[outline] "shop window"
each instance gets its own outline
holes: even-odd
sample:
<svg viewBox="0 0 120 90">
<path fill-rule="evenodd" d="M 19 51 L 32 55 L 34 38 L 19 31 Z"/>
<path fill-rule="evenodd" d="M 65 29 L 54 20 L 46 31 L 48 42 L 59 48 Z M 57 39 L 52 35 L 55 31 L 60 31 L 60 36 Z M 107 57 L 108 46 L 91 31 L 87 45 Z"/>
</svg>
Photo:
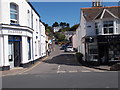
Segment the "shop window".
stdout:
<svg viewBox="0 0 120 90">
<path fill-rule="evenodd" d="M 120 46 L 119 48 L 120 44 L 111 44 L 109 47 L 109 52 L 108 50 L 109 54 L 109 60 L 112 61 L 120 60 Z"/>
<path fill-rule="evenodd" d="M 29 36 L 27 40 L 28 44 L 28 60 L 32 59 L 31 58 L 31 44 L 30 40 L 31 41 Z"/>
<path fill-rule="evenodd" d="M 113 34 L 114 32 L 114 26 L 113 21 L 104 21 L 103 24 L 103 30 L 104 34 Z"/>
<path fill-rule="evenodd" d="M 18 5 L 14 3 L 10 3 L 10 23 L 13 24 L 18 24 Z"/>
</svg>

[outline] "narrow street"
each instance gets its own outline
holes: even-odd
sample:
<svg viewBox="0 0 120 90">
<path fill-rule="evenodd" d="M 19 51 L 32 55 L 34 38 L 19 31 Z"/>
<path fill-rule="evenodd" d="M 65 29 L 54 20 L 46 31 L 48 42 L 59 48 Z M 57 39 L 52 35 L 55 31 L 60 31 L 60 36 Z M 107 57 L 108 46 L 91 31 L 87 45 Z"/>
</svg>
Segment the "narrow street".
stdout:
<svg viewBox="0 0 120 90">
<path fill-rule="evenodd" d="M 67 73 L 82 72 L 96 72 L 99 70 L 95 70 L 84 68 L 86 67 L 80 66 L 80 64 L 76 61 L 75 54 L 76 53 L 69 53 L 71 52 L 66 53 L 66 52 L 60 50 L 58 46 L 56 46 L 55 49 L 55 51 L 52 51 L 52 52 L 48 58 L 41 63 L 39 64 L 35 67 L 29 71 L 29 70 L 22 74 L 31 74 L 46 73 Z M 103 71 L 98 71 L 101 72 Z"/>
<path fill-rule="evenodd" d="M 77 62 L 75 58 L 74 53 L 68 53 L 61 51 L 59 46 L 55 46 L 55 50 L 53 51 L 52 52 L 49 57 L 48 57 L 44 60 L 42 62 L 38 63 L 34 66 L 26 70 L 25 71 L 15 75 L 4 76 L 2 79 L 3 84 L 3 88 L 40 88 L 117 88 L 118 86 L 118 72 L 107 72 L 94 69 L 89 68 L 82 66 Z"/>
</svg>

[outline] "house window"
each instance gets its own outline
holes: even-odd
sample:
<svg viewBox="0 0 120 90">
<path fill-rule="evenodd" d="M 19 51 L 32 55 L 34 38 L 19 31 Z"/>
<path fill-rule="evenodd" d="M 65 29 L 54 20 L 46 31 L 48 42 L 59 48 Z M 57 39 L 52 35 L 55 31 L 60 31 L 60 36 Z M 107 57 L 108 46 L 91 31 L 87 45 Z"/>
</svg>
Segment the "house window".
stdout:
<svg viewBox="0 0 120 90">
<path fill-rule="evenodd" d="M 33 29 L 33 13 L 31 11 L 31 26 Z"/>
<path fill-rule="evenodd" d="M 10 3 L 10 22 L 16 24 L 18 23 L 18 5 L 14 3 Z"/>
<path fill-rule="evenodd" d="M 37 56 L 37 42 L 35 42 L 35 56 Z"/>
<path fill-rule="evenodd" d="M 27 16 L 28 20 L 28 25 L 30 28 L 30 11 L 28 9 L 28 18 Z"/>
<path fill-rule="evenodd" d="M 113 21 L 104 21 L 103 24 L 103 30 L 104 34 L 113 34 L 114 32 L 114 25 Z"/>
<path fill-rule="evenodd" d="M 36 18 L 36 32 L 38 35 L 38 20 Z"/>
<path fill-rule="evenodd" d="M 99 34 L 99 23 L 97 21 L 95 24 L 95 28 L 96 34 Z"/>
</svg>

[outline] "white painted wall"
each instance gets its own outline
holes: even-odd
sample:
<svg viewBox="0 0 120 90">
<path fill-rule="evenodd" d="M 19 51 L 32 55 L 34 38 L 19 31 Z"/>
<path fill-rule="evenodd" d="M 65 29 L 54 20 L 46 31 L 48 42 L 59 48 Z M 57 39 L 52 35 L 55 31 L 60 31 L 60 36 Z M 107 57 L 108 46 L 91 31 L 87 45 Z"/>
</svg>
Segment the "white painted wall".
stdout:
<svg viewBox="0 0 120 90">
<path fill-rule="evenodd" d="M 46 36 L 45 31 L 45 27 L 40 21 L 41 31 L 41 55 L 43 58 L 46 54 Z"/>
<path fill-rule="evenodd" d="M 34 60 L 40 58 L 41 56 L 39 54 L 39 46 L 40 36 L 39 38 L 40 31 L 39 20 L 39 16 L 33 11 L 32 10 L 33 16 L 33 31 L 34 29 L 33 36 L 33 48 L 34 56 Z M 37 44 L 35 46 L 35 41 Z M 36 49 L 35 50 L 35 48 L 36 48 Z"/>
<path fill-rule="evenodd" d="M 82 43 L 82 38 L 86 36 L 86 21 L 83 15 L 83 12 L 81 10 L 81 15 L 80 20 L 81 18 L 80 23 L 81 28 L 80 26 L 79 36 L 80 44 L 79 42 L 80 46 L 79 47 L 80 51 L 78 52 L 81 52 L 84 56 L 85 54 L 85 49 L 83 41 Z"/>
<path fill-rule="evenodd" d="M 34 60 L 35 60 L 41 57 L 41 54 L 39 53 L 44 53 L 43 56 L 47 55 L 46 54 L 46 42 L 45 27 L 42 23 L 40 24 L 39 20 L 40 18 L 36 13 L 26 1 L 27 0 L 0 0 L 0 23 L 6 24 L 10 24 L 10 3 L 12 2 L 17 4 L 19 9 L 19 23 L 17 23 L 21 26 L 26 26 L 31 28 L 33 29 L 30 29 L 31 31 L 33 30 L 33 32 L 29 32 L 28 33 L 29 29 L 27 27 L 28 31 L 22 31 L 22 34 L 18 34 L 14 33 L 14 35 L 17 35 L 22 36 L 22 61 L 23 65 L 25 63 L 31 62 L 29 61 Z M 8 35 L 12 35 L 12 33 L 8 33 L 8 31 L 10 28 L 11 30 L 11 28 L 15 30 L 17 29 L 16 26 L 10 26 L 9 29 L 7 30 L 3 30 L 5 31 L 2 33 L 1 32 L 2 30 L 0 29 L 0 66 L 3 66 L 3 63 L 6 67 L 7 66 L 9 65 L 8 54 Z M 27 47 L 27 38 L 30 37 L 31 37 L 31 56 L 32 54 L 31 60 L 29 60 L 28 59 L 28 54 L 27 50 L 28 51 L 26 47 Z M 31 23 L 32 19 L 31 19 L 32 17 L 32 13 L 33 15 L 33 28 L 32 26 L 32 21 Z M 35 41 L 38 44 L 36 45 L 35 46 Z M 23 30 L 22 27 L 18 27 L 22 29 L 20 30 Z M 37 57 L 35 54 L 37 51 Z M 3 39 L 2 37 L 1 33 L 2 34 L 3 34 Z M 29 9 L 29 13 L 28 15 L 28 11 Z M 42 47 L 41 45 L 42 42 Z M 36 52 L 35 50 L 36 47 Z M 37 18 L 37 22 L 36 20 Z"/>
<path fill-rule="evenodd" d="M 8 35 L 4 35 L 3 38 L 3 54 L 4 66 L 9 66 L 10 65 L 8 59 Z"/>
<path fill-rule="evenodd" d="M 0 24 L 2 20 L 1 16 L 2 18 L 2 12 L 1 14 L 2 6 L 1 8 L 2 4 L 1 6 L 1 0 L 0 1 Z"/>
<path fill-rule="evenodd" d="M 120 19 L 118 22 L 118 32 L 120 35 Z"/>
<path fill-rule="evenodd" d="M 22 63 L 25 64 L 23 63 L 28 63 L 28 61 L 29 63 L 28 58 L 27 45 L 27 37 L 22 37 Z"/>
<path fill-rule="evenodd" d="M 0 36 L 0 67 L 4 66 L 3 65 L 3 38 L 1 34 Z"/>
<path fill-rule="evenodd" d="M 1 9 L 0 7 L 1 11 L 0 9 L 1 13 L 1 18 L 0 16 L 1 20 L 1 23 L 8 24 L 10 23 L 10 11 L 9 6 L 10 8 L 9 1 L 7 0 L 1 0 L 1 7 L 0 5 Z"/>
<path fill-rule="evenodd" d="M 15 3 L 18 5 L 19 9 L 19 24 L 22 26 L 27 26 L 32 28 L 31 25 L 31 17 L 32 15 L 31 15 L 33 11 L 33 20 L 35 20 L 33 22 L 35 25 L 36 21 L 36 17 L 38 20 L 38 25 L 39 23 L 39 18 L 37 14 L 35 12 L 26 1 L 27 0 L 1 0 L 0 2 L 1 6 L 0 4 L 0 10 L 1 14 L 0 14 L 2 19 L 0 21 L 5 24 L 10 24 L 10 3 L 14 2 Z M 29 23 L 28 21 L 28 9 L 30 13 L 29 14 L 30 14 Z M 36 26 L 34 26 L 33 29 L 36 29 Z"/>
<path fill-rule="evenodd" d="M 80 51 L 80 30 L 81 32 L 80 28 L 80 24 L 79 26 L 76 30 L 77 43 L 77 47 L 79 53 Z"/>
<path fill-rule="evenodd" d="M 75 33 L 72 37 L 72 42 L 73 48 L 77 48 L 77 35 Z"/>
<path fill-rule="evenodd" d="M 95 36 L 96 34 L 95 29 L 95 25 L 93 21 L 90 21 L 86 22 L 86 36 Z"/>
</svg>

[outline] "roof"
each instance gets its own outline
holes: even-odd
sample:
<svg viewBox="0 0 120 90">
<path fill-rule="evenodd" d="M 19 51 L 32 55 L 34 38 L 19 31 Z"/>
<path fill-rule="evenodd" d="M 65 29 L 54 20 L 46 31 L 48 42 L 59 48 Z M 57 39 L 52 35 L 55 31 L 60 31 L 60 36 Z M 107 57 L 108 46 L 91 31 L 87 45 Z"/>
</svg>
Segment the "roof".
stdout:
<svg viewBox="0 0 120 90">
<path fill-rule="evenodd" d="M 35 12 L 39 17 L 40 17 L 40 16 L 33 6 L 32 5 L 28 0 L 26 0 L 27 2 Z"/>
<path fill-rule="evenodd" d="M 120 11 L 120 6 L 112 6 L 112 7 L 91 7 L 91 8 L 81 8 L 82 11 L 84 16 L 87 21 L 90 21 L 95 19 L 99 19 L 103 13 L 104 12 L 104 15 L 103 18 L 113 18 L 113 17 L 117 17 L 120 18 L 120 14 L 119 11 Z M 105 10 L 106 10 L 106 11 Z M 104 11 L 105 11 L 105 12 Z"/>
</svg>

